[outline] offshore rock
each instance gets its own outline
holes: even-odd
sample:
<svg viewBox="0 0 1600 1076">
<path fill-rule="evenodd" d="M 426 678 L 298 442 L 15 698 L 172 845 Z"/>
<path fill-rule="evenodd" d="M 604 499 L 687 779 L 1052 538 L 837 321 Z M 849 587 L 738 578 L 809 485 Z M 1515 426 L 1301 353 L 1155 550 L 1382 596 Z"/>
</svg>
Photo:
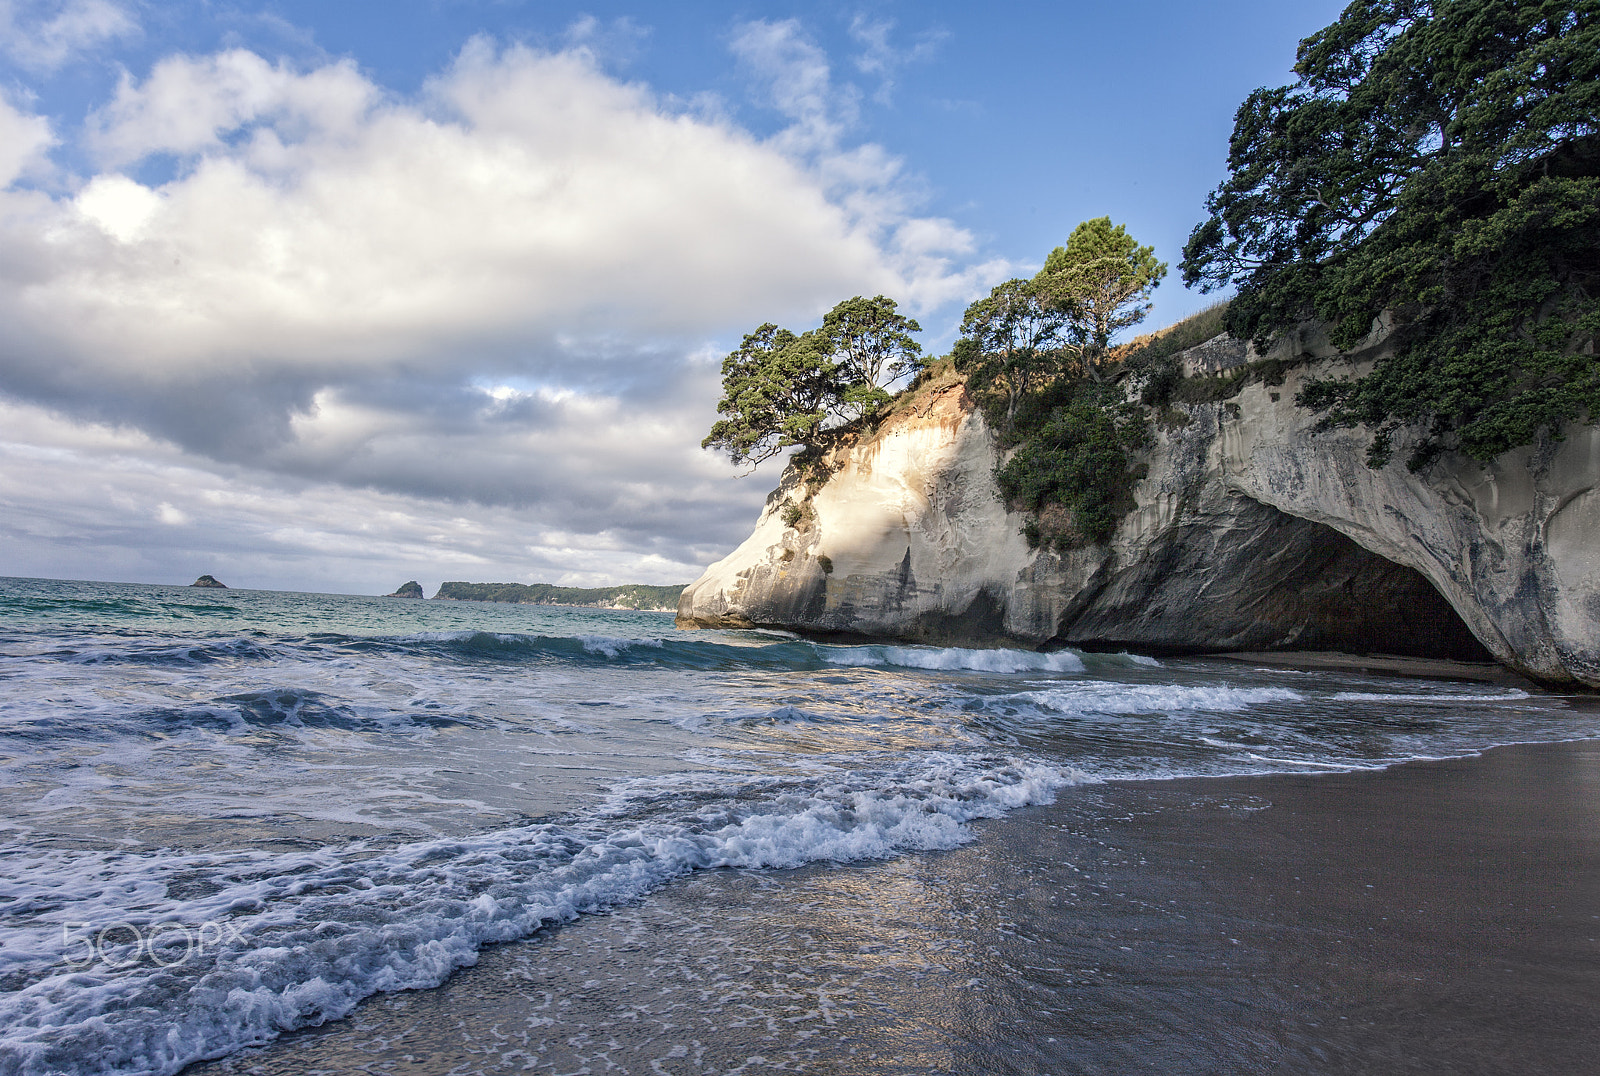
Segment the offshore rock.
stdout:
<svg viewBox="0 0 1600 1076">
<path fill-rule="evenodd" d="M 405 598 L 424 599 L 425 594 L 419 582 L 414 580 L 403 584 L 394 592 L 384 596 Z"/>
<path fill-rule="evenodd" d="M 209 574 L 203 574 L 197 578 L 197 580 L 188 586 L 195 588 L 227 589 L 226 585 L 219 581 Z"/>
<path fill-rule="evenodd" d="M 789 468 L 746 542 L 684 590 L 677 609 L 680 627 L 761 626 L 823 637 L 891 639 L 950 645 L 1066 645 L 1166 652 L 1328 650 L 1496 661 L 1545 684 L 1600 684 L 1600 430 L 1582 424 L 1485 464 L 1450 454 L 1416 475 L 1397 462 L 1375 471 L 1364 464 L 1369 437 L 1362 431 L 1314 432 L 1316 416 L 1292 403 L 1305 379 L 1360 373 L 1384 347 L 1379 333 L 1355 354 L 1339 355 L 1314 333 L 1293 336 L 1229 398 L 1164 408 L 1130 510 L 1108 543 L 1066 550 L 1030 549 L 1020 532 L 1025 517 L 1007 510 L 992 475 L 1005 455 L 957 379 L 923 388 L 868 436 L 833 451 L 834 475 L 818 485 Z M 1253 358 L 1241 346 L 1211 340 L 1183 357 L 1189 375 L 1208 376 Z"/>
</svg>

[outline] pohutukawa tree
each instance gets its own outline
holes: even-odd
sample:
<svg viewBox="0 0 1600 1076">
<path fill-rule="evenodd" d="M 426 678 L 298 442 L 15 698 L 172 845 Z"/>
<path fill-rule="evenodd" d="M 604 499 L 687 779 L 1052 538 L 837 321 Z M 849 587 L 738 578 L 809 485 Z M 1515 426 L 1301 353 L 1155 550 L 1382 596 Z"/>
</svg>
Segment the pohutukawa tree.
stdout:
<svg viewBox="0 0 1600 1076">
<path fill-rule="evenodd" d="M 886 387 L 897 378 L 921 368 L 921 347 L 910 335 L 922 331 L 917 322 L 898 313 L 895 301 L 880 295 L 868 300 L 859 296 L 839 303 L 825 317 L 821 327 L 798 335 L 769 323 L 761 326 L 723 359 L 723 395 L 718 405 L 719 419 L 701 445 L 726 450 L 735 464 L 757 464 L 791 447 L 821 448 L 834 430 L 849 421 L 869 415 L 890 398 Z"/>
<path fill-rule="evenodd" d="M 1231 332 L 1265 344 L 1306 319 L 1319 319 L 1339 347 L 1354 348 L 1387 311 L 1394 345 L 1364 377 L 1311 383 L 1298 402 L 1324 412 L 1324 427 L 1364 426 L 1375 432 L 1368 463 L 1387 463 L 1397 435 L 1410 440 L 1409 465 L 1418 470 L 1447 448 L 1484 461 L 1577 418 L 1600 419 L 1600 101 L 1600 3 L 1590 0 L 1355 0 L 1337 22 L 1300 43 L 1294 86 L 1255 91 L 1239 108 L 1230 147 L 1230 176 L 1207 200 L 1208 218 L 1190 235 L 1182 264 L 1185 284 L 1239 289 L 1226 314 Z"/>
<path fill-rule="evenodd" d="M 890 398 L 885 386 L 904 375 L 915 373 L 922 368 L 921 346 L 910 335 L 922 331 L 919 323 L 898 313 L 896 301 L 880 295 L 870 299 L 856 297 L 840 302 L 824 318 L 820 334 L 830 348 L 833 359 L 839 364 L 848 385 L 842 396 L 843 404 L 858 417 L 874 411 Z"/>
</svg>

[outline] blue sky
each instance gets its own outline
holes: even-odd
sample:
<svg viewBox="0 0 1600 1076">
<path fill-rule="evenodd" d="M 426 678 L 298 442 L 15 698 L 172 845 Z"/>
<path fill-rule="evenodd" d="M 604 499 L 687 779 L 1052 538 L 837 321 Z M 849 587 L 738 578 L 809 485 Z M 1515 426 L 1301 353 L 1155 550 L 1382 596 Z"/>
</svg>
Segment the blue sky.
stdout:
<svg viewBox="0 0 1600 1076">
<path fill-rule="evenodd" d="M 341 3 L 139 3 L 128 0 L 0 1 L 0 317 L 13 327 L 0 349 L 0 574 L 183 582 L 205 570 L 235 585 L 373 593 L 413 578 L 566 582 L 686 581 L 742 538 L 776 472 L 745 478 L 697 445 L 715 412 L 717 359 L 762 320 L 804 329 L 838 298 L 884 290 L 918 314 L 932 349 L 947 345 L 965 304 L 1005 277 L 1031 271 L 1082 219 L 1108 214 L 1173 264 L 1150 323 L 1168 323 L 1211 300 L 1182 289 L 1175 266 L 1207 193 L 1221 179 L 1233 111 L 1252 88 L 1288 82 L 1297 40 L 1337 18 L 1337 3 L 911 4 Z"/>
</svg>

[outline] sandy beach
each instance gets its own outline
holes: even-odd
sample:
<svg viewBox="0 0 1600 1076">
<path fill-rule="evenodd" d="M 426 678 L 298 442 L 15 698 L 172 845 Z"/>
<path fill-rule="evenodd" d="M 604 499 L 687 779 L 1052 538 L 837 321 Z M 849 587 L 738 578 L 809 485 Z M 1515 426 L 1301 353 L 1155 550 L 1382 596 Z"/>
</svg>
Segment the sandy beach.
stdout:
<svg viewBox="0 0 1600 1076">
<path fill-rule="evenodd" d="M 841 869 L 699 873 L 638 904 L 498 949 L 438 990 L 373 999 L 351 1018 L 194 1071 L 198 1073 L 498 1072 L 1137 1073 L 1583 1073 L 1600 1057 L 1600 740 L 1497 748 L 1475 758 L 1409 764 L 1381 771 L 1083 785 L 1063 791 L 1057 802 L 982 824 L 982 840 L 951 852 Z"/>
</svg>

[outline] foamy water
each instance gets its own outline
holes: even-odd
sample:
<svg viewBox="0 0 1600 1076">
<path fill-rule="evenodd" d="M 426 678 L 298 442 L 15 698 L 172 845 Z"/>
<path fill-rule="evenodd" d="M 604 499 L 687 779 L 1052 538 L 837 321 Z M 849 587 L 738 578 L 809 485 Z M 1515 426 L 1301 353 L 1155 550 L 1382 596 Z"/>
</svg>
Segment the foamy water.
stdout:
<svg viewBox="0 0 1600 1076">
<path fill-rule="evenodd" d="M 371 994 L 437 986 L 482 949 L 648 895 L 695 871 L 852 864 L 955 847 L 974 838 L 973 821 L 1047 801 L 1076 785 L 1113 780 L 1366 767 L 1476 751 L 1492 744 L 1593 734 L 1585 719 L 1524 691 L 1334 674 L 1308 675 L 1140 655 L 897 646 L 826 646 L 771 632 L 678 632 L 663 614 L 10 580 L 0 582 L 0 975 L 0 1073 L 164 1073 L 345 1014 Z"/>
</svg>

